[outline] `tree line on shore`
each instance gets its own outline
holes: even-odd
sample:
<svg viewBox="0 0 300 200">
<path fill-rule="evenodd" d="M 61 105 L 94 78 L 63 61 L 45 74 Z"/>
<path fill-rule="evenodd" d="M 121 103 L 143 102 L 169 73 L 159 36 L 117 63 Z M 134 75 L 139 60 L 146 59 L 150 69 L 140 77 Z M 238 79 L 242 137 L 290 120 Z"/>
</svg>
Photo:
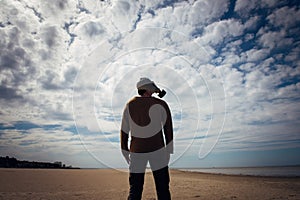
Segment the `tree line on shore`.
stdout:
<svg viewBox="0 0 300 200">
<path fill-rule="evenodd" d="M 17 158 L 7 156 L 5 157 L 0 156 L 0 168 L 40 168 L 65 169 L 75 169 L 71 166 L 67 166 L 61 162 L 57 162 L 59 161 L 53 163 L 47 162 L 26 161 L 22 161 L 15 159 Z"/>
</svg>

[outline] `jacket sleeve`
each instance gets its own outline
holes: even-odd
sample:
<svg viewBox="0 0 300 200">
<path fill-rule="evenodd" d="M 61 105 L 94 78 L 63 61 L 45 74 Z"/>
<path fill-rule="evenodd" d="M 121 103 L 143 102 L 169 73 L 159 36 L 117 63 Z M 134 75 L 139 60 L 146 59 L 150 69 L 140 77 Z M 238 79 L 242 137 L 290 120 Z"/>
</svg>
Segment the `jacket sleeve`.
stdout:
<svg viewBox="0 0 300 200">
<path fill-rule="evenodd" d="M 165 140 L 166 142 L 167 151 L 171 154 L 175 153 L 174 152 L 173 134 L 173 131 L 172 118 L 170 110 L 167 104 L 165 102 L 165 107 L 164 105 L 166 112 L 166 121 L 163 127 Z"/>
<path fill-rule="evenodd" d="M 129 118 L 128 113 L 129 115 L 128 109 L 128 105 L 126 105 L 125 109 L 124 109 L 122 118 L 120 134 L 121 149 L 127 151 L 129 151 L 128 146 L 128 137 L 130 129 L 129 122 Z"/>
</svg>

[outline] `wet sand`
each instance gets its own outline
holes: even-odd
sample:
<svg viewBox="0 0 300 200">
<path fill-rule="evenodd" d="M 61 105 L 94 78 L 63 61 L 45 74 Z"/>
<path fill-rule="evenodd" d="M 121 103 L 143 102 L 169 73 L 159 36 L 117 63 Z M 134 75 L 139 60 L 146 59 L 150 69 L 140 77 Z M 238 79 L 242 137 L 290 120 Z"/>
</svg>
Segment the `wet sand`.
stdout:
<svg viewBox="0 0 300 200">
<path fill-rule="evenodd" d="M 101 200 L 112 199 L 116 200 L 123 199 L 127 199 L 129 186 L 128 181 L 128 172 L 108 169 L 32 169 L 0 169 L 0 200 L 51 200 Z M 237 176 L 219 175 L 190 172 L 185 172 L 174 170 L 170 170 L 171 179 L 170 188 L 173 200 L 188 200 L 192 199 L 215 200 L 240 199 L 258 200 L 285 199 L 293 200 L 300 199 L 300 178 L 283 178 L 261 177 Z M 143 197 L 143 200 L 155 200 L 156 198 L 154 181 L 150 172 L 146 174 Z"/>
</svg>

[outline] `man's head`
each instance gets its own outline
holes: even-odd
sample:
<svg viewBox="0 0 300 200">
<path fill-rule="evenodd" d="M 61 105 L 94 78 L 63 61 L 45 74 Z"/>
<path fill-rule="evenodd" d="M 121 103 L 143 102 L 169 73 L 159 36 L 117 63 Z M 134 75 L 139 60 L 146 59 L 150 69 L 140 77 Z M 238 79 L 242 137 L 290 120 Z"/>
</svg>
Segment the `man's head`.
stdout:
<svg viewBox="0 0 300 200">
<path fill-rule="evenodd" d="M 162 97 L 167 93 L 163 90 L 160 90 L 155 84 L 154 82 L 147 78 L 143 77 L 142 79 L 141 77 L 139 81 L 138 81 L 136 86 L 138 90 L 138 92 L 142 97 L 145 94 L 147 94 L 151 96 L 154 93 L 159 93 L 159 97 L 163 98 Z"/>
</svg>

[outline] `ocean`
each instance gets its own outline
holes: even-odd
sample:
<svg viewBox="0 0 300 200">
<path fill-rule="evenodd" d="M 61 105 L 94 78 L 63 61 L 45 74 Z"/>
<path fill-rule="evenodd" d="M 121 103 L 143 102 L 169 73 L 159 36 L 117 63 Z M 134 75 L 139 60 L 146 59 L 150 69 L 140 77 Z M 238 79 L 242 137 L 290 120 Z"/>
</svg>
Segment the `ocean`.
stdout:
<svg viewBox="0 0 300 200">
<path fill-rule="evenodd" d="M 279 177 L 300 177 L 300 166 L 282 166 L 278 167 L 242 167 L 222 168 L 189 168 L 181 169 L 179 170 L 185 171 L 196 172 L 209 173 L 216 174 L 235 175 L 239 175 L 258 176 Z"/>
</svg>

